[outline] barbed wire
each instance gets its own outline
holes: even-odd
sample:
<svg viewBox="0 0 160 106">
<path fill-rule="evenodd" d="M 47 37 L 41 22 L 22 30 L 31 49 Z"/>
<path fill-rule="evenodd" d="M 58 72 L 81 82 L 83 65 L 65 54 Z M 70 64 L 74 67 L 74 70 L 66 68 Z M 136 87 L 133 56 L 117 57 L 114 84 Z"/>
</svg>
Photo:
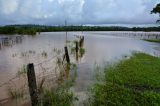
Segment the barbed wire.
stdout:
<svg viewBox="0 0 160 106">
<path fill-rule="evenodd" d="M 57 55 L 54 56 L 47 60 L 43 61 L 39 63 L 34 64 L 34 66 L 37 66 L 47 62 L 49 62 L 59 56 Z M 62 54 L 62 56 L 63 56 L 63 55 Z"/>
<path fill-rule="evenodd" d="M 48 84 L 52 82 L 50 81 L 56 81 L 56 80 L 59 76 L 57 75 L 57 71 L 59 71 L 58 66 L 59 68 L 59 62 L 61 62 L 61 66 L 65 71 L 64 67 L 65 61 L 64 63 L 65 55 L 65 54 L 63 50 L 61 51 L 60 52 L 55 50 L 55 54 L 51 56 L 49 56 L 49 59 L 44 60 L 40 62 L 38 62 L 42 59 L 39 59 L 33 52 L 32 55 L 31 54 L 33 60 L 34 59 L 33 65 L 34 63 L 34 68 L 38 68 L 34 71 L 36 72 L 36 76 L 37 82 L 41 80 L 43 78 L 44 78 L 48 81 L 45 81 L 45 85 L 49 86 L 48 87 L 52 84 Z M 28 83 L 27 79 L 27 75 L 25 72 L 25 77 L 26 78 L 22 77 L 17 74 L 13 77 L 8 80 L 9 81 L 3 82 L 4 83 L 0 84 L 0 88 L 5 87 L 7 84 L 10 87 L 16 88 L 16 89 L 20 87 L 20 89 L 24 89 L 22 90 L 28 89 L 27 83 Z M 30 54 L 27 54 L 27 52 L 24 52 L 24 55 L 26 56 L 23 56 L 23 54 L 20 55 L 21 57 L 29 57 L 29 62 L 30 60 Z M 49 64 L 48 63 L 52 61 L 53 59 L 54 61 L 52 62 L 56 64 L 55 65 Z M 37 74 L 36 70 L 41 68 L 42 72 L 38 72 Z M 25 65 L 26 69 L 26 73 L 27 71 L 27 65 Z M 21 84 L 18 84 L 19 80 L 21 82 Z M 20 78 L 24 78 L 22 81 L 21 80 Z M 18 77 L 19 79 L 18 81 L 17 79 Z M 51 65 L 53 66 L 50 66 Z M 40 75 L 37 75 L 38 74 Z"/>
<path fill-rule="evenodd" d="M 42 70 L 48 71 L 47 70 L 52 68 L 53 67 L 47 68 L 47 69 L 42 66 L 43 63 L 49 62 L 56 58 L 56 57 L 60 57 L 61 56 L 63 59 L 64 54 L 63 53 L 61 54 L 63 55 L 56 55 L 49 59 L 38 63 L 34 64 L 34 67 L 39 66 L 43 69 Z M 14 80 L 19 77 L 17 75 L 13 77 L 12 78 L 5 82 L 0 85 L 0 88 L 6 85 L 13 80 Z M 45 71 L 41 72 L 44 73 L 44 72 Z"/>
<path fill-rule="evenodd" d="M 17 74 L 16 76 L 3 83 L 0 85 L 0 88 L 4 86 L 5 85 L 6 85 L 13 80 L 17 78 L 18 78 Z"/>
<path fill-rule="evenodd" d="M 43 67 L 42 64 L 48 62 L 52 61 L 54 59 L 59 56 L 61 55 L 56 55 L 51 58 L 47 60 L 43 61 L 39 63 L 34 64 L 34 67 L 39 66 L 41 66 L 42 69 L 46 71 L 47 71 L 46 68 Z M 17 75 L 13 77 L 12 78 L 5 82 L 0 85 L 0 88 L 6 85 L 13 80 L 14 80 L 19 77 Z M 62 58 L 63 56 L 65 54 L 62 54 Z"/>
</svg>

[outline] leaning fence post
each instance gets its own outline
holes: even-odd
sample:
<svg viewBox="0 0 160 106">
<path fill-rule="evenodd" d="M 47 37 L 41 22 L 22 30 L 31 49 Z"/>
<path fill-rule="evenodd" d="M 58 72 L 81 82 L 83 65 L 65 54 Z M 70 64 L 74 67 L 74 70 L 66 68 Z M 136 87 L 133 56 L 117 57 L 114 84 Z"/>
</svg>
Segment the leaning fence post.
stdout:
<svg viewBox="0 0 160 106">
<path fill-rule="evenodd" d="M 32 106 L 37 106 L 38 102 L 38 94 L 37 89 L 36 78 L 35 74 L 34 67 L 33 63 L 29 64 L 27 66 L 27 71 L 28 83 L 29 89 L 31 100 L 31 102 Z"/>
<path fill-rule="evenodd" d="M 67 63 L 71 64 L 70 63 L 70 60 L 68 52 L 68 48 L 66 47 L 64 47 L 65 51 L 65 55 Z"/>
</svg>

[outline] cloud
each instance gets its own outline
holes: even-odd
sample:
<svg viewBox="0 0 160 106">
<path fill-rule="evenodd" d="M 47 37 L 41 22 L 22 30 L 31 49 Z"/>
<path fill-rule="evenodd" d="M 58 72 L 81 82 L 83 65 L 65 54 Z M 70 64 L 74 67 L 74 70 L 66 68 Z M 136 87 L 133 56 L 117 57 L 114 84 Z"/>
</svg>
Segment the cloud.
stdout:
<svg viewBox="0 0 160 106">
<path fill-rule="evenodd" d="M 115 24 L 113 23 L 120 24 L 120 23 L 124 24 L 128 23 L 133 24 L 150 23 L 154 23 L 158 17 L 157 15 L 151 15 L 150 12 L 155 5 L 160 1 L 158 0 L 127 0 L 129 1 L 123 0 L 0 0 L 0 18 L 1 16 L 0 24 L 41 24 L 56 25 L 60 25 L 64 24 L 64 21 L 67 20 L 68 24 Z"/>
<path fill-rule="evenodd" d="M 0 0 L 0 12 L 2 12 L 2 13 L 7 15 L 10 14 L 14 13 L 17 9 L 18 7 L 19 0 Z"/>
<path fill-rule="evenodd" d="M 93 0 L 88 0 L 88 3 L 85 4 L 85 9 L 84 16 L 87 15 L 87 17 L 86 19 L 91 23 L 94 21 L 98 23 L 152 23 L 155 21 L 155 17 L 149 14 L 151 10 L 155 4 L 156 0 L 155 1 L 147 0 L 128 0 L 130 1 L 122 0 L 97 0 L 99 1 Z M 147 22 L 145 21 L 147 18 Z"/>
</svg>

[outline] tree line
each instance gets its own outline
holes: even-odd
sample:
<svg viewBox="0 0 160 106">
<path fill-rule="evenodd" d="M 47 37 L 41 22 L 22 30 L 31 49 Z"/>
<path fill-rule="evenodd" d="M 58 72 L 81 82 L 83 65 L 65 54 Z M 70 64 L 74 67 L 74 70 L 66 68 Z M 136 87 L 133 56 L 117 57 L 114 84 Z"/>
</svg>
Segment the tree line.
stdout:
<svg viewBox="0 0 160 106">
<path fill-rule="evenodd" d="M 38 32 L 56 32 L 60 31 L 58 32 L 65 31 L 160 31 L 160 26 L 158 27 L 135 27 L 131 28 L 127 27 L 114 26 L 110 27 L 106 26 L 52 26 L 36 25 L 8 25 L 6 26 L 0 27 L 0 34 L 13 34 L 34 35 Z"/>
</svg>

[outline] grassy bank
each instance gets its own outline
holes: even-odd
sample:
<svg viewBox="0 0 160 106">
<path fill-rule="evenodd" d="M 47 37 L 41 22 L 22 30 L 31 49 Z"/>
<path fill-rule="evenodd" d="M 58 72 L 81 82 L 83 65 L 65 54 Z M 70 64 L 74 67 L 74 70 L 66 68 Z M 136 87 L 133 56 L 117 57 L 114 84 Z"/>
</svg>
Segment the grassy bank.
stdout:
<svg viewBox="0 0 160 106">
<path fill-rule="evenodd" d="M 160 58 L 158 58 L 142 53 L 135 53 L 130 59 L 124 60 L 120 62 L 116 65 L 108 66 L 106 66 L 105 71 L 105 76 L 104 80 L 95 84 L 92 89 L 92 94 L 91 105 L 94 106 L 101 106 L 105 105 L 112 106 L 159 106 L 160 104 Z"/>
<path fill-rule="evenodd" d="M 155 42 L 160 43 L 160 39 L 143 39 L 146 41 L 151 42 Z"/>
</svg>

